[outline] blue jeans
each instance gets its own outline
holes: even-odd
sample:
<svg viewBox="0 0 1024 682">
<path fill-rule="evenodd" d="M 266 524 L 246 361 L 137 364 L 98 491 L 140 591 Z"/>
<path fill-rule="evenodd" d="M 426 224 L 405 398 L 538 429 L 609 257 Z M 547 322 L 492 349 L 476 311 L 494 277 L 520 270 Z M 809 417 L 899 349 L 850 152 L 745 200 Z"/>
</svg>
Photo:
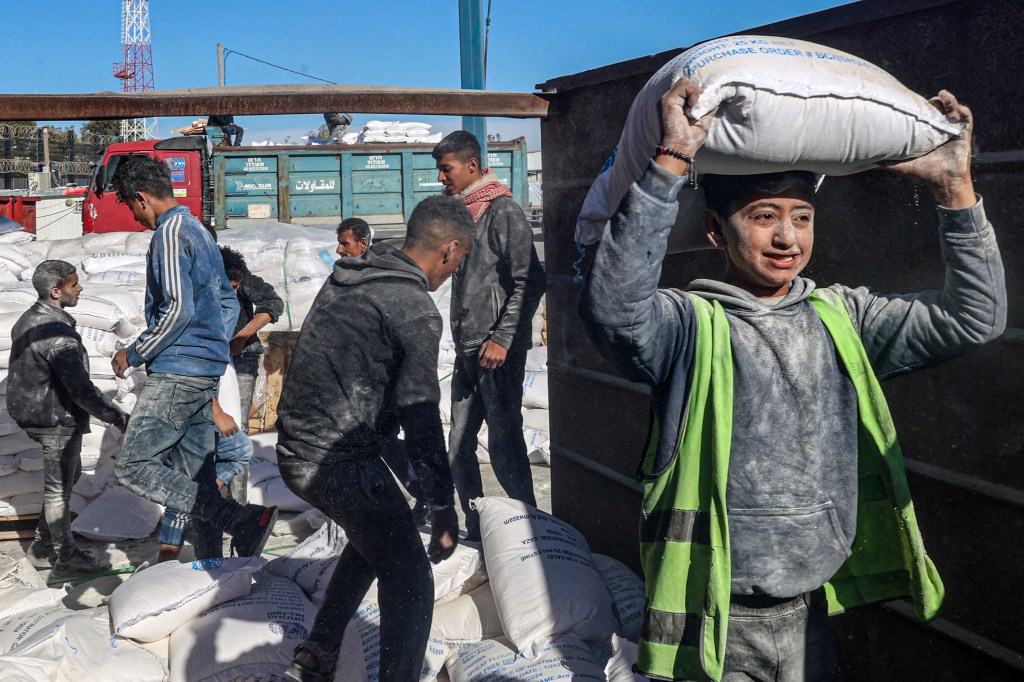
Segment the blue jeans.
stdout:
<svg viewBox="0 0 1024 682">
<path fill-rule="evenodd" d="M 222 547 L 224 530 L 231 530 L 242 516 L 243 506 L 222 496 L 216 486 L 215 452 L 216 442 L 212 403 L 219 379 L 212 377 L 195 377 L 155 372 L 148 377 L 128 425 L 124 443 L 116 459 L 115 474 L 120 484 L 145 498 L 180 512 L 190 513 L 194 520 L 197 554 Z"/>
<path fill-rule="evenodd" d="M 252 442 L 244 432 L 240 431 L 234 435 L 225 437 L 217 433 L 217 446 L 215 460 L 216 479 L 227 487 L 238 473 L 247 467 L 253 452 Z M 159 543 L 167 545 L 182 546 L 187 532 L 191 525 L 192 520 L 190 515 L 167 508 L 161 524 Z M 198 559 L 214 558 L 221 555 L 218 551 L 214 556 L 197 556 Z"/>
<path fill-rule="evenodd" d="M 72 435 L 28 434 L 42 447 L 44 480 L 43 501 L 43 512 L 39 518 L 35 533 L 35 541 L 46 547 L 52 547 L 59 560 L 69 557 L 75 546 L 71 530 L 69 503 L 72 490 L 81 473 L 81 458 L 82 434 L 77 432 Z"/>
<path fill-rule="evenodd" d="M 279 457 L 279 465 L 283 480 L 291 491 L 322 511 L 345 531 L 348 542 L 329 581 L 309 638 L 329 652 L 339 650 L 346 627 L 374 579 L 378 579 L 380 614 L 380 667 L 378 680 L 396 682 L 418 682 L 428 639 L 434 598 L 431 568 L 409 506 L 385 463 L 378 457 L 354 461 L 341 461 L 325 466 L 290 457 Z"/>
</svg>

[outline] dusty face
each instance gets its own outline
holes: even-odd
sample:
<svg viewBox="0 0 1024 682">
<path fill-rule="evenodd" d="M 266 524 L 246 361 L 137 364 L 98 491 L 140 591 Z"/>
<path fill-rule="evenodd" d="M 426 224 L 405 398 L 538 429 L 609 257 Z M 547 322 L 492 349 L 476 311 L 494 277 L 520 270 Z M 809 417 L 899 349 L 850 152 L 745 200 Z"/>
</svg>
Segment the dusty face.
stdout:
<svg viewBox="0 0 1024 682">
<path fill-rule="evenodd" d="M 444 185 L 445 194 L 452 196 L 456 195 L 479 178 L 479 161 L 473 157 L 464 163 L 459 159 L 455 153 L 449 153 L 437 161 L 436 167 L 438 171 L 438 181 Z"/>
<path fill-rule="evenodd" d="M 137 222 L 149 230 L 155 230 L 158 216 L 152 202 L 147 200 L 147 197 L 143 194 L 139 193 L 132 197 L 125 198 L 123 202 L 119 196 L 118 203 L 123 203 L 128 206 Z"/>
<path fill-rule="evenodd" d="M 340 233 L 337 238 L 338 242 L 338 246 L 336 250 L 337 255 L 343 258 L 350 257 L 360 257 L 365 253 L 368 247 L 368 239 L 357 239 L 350 228 Z"/>
<path fill-rule="evenodd" d="M 72 273 L 67 281 L 61 286 L 56 289 L 60 292 L 58 302 L 61 308 L 72 307 L 76 306 L 83 288 L 79 282 L 79 278 L 77 273 Z"/>
<path fill-rule="evenodd" d="M 471 251 L 471 241 L 464 244 L 458 241 L 452 241 L 439 248 L 436 266 L 427 274 L 429 291 L 435 291 L 451 276 L 458 271 L 463 259 Z"/>
<path fill-rule="evenodd" d="M 814 236 L 814 222 L 813 191 L 806 183 L 790 182 L 755 189 L 741 200 L 742 205 L 730 207 L 734 210 L 723 222 L 719 216 L 717 221 L 720 227 L 728 263 L 726 282 L 737 286 L 760 298 L 785 295 L 793 281 L 807 265 L 812 253 Z"/>
</svg>

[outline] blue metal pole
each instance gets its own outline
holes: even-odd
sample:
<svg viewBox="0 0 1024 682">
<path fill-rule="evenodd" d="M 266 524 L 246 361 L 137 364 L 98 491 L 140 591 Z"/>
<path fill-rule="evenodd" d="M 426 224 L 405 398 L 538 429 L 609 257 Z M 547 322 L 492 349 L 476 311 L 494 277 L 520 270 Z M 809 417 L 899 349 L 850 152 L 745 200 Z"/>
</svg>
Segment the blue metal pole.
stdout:
<svg viewBox="0 0 1024 682">
<path fill-rule="evenodd" d="M 484 90 L 486 85 L 484 68 L 485 58 L 484 25 L 483 0 L 459 0 L 460 49 L 462 84 L 462 89 Z M 481 146 L 481 166 L 486 166 L 487 153 L 486 149 L 487 137 L 486 117 L 463 117 L 462 121 L 463 129 L 472 133 L 478 138 Z"/>
</svg>

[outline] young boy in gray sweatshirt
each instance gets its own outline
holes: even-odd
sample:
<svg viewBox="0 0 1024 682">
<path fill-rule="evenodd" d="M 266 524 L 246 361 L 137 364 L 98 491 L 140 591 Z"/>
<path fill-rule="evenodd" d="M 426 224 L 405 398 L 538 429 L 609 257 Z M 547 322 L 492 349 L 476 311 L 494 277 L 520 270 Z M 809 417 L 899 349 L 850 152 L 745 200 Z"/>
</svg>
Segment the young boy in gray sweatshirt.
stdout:
<svg viewBox="0 0 1024 682">
<path fill-rule="evenodd" d="M 683 79 L 662 99 L 662 142 L 644 176 L 630 189 L 605 232 L 580 297 L 579 309 L 592 341 L 628 378 L 652 385 L 654 428 L 644 464 L 644 513 L 640 542 L 649 596 L 637 671 L 656 679 L 774 680 L 833 680 L 839 676 L 827 615 L 851 606 L 903 595 L 914 596 L 919 617 L 932 618 L 942 601 L 943 588 L 920 540 L 893 425 L 877 382 L 935 365 L 998 337 L 1005 327 L 1006 299 L 1003 269 L 994 232 L 974 191 L 970 170 L 971 113 L 945 90 L 933 101 L 946 115 L 965 122 L 965 133 L 922 158 L 888 165 L 892 171 L 928 185 L 938 203 L 940 243 L 946 267 L 945 289 L 910 295 L 887 295 L 837 284 L 822 290 L 800 275 L 811 255 L 814 237 L 815 178 L 805 173 L 702 178 L 709 210 L 702 219 L 712 244 L 726 253 L 727 271 L 723 281 L 696 280 L 685 291 L 656 289 L 678 198 L 714 118 L 693 120 L 686 116 L 700 89 Z"/>
</svg>

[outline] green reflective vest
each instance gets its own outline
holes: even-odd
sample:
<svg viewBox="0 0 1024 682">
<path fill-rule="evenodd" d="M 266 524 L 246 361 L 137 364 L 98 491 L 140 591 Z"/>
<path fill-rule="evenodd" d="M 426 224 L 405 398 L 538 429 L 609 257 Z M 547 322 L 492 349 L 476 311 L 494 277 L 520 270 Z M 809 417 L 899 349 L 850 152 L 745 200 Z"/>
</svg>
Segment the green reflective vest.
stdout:
<svg viewBox="0 0 1024 682">
<path fill-rule="evenodd" d="M 675 680 L 721 680 L 724 665 L 731 589 L 730 543 L 727 516 L 726 491 L 732 428 L 732 364 L 729 326 L 722 305 L 690 295 L 698 320 L 689 400 L 683 417 L 684 429 L 677 456 L 664 471 L 653 471 L 659 433 L 656 422 L 643 466 L 644 482 L 641 558 L 645 573 L 648 603 L 640 643 L 637 671 L 652 678 Z M 884 395 L 842 300 L 834 291 L 818 289 L 809 298 L 833 341 L 842 367 L 854 384 L 858 398 L 858 466 L 859 488 L 857 531 L 851 556 L 825 586 L 831 614 L 851 607 L 899 597 L 912 596 L 917 616 L 925 621 L 937 615 L 945 590 L 934 566 L 925 551 L 907 484 L 902 454 Z"/>
</svg>

